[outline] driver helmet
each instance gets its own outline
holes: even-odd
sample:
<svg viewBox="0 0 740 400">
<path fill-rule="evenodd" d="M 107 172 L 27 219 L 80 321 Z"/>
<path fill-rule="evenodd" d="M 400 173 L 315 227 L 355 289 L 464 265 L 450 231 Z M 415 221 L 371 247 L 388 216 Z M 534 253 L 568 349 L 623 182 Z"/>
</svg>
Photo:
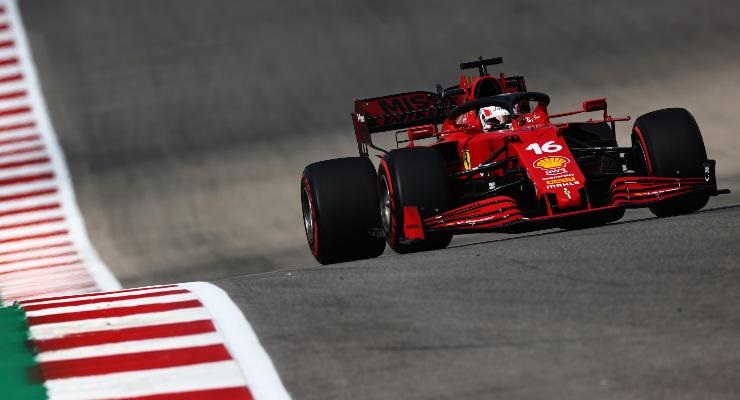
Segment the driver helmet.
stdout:
<svg viewBox="0 0 740 400">
<path fill-rule="evenodd" d="M 511 119 L 511 114 L 504 108 L 496 106 L 488 106 L 480 109 L 479 116 L 483 132 L 488 132 L 493 130 L 497 130 L 505 128 L 509 126 Z"/>
</svg>

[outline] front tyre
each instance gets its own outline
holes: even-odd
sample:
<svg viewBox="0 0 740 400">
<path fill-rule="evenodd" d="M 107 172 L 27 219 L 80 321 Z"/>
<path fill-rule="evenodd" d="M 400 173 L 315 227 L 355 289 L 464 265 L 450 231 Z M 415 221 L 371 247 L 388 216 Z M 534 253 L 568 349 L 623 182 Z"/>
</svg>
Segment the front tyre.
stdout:
<svg viewBox="0 0 740 400">
<path fill-rule="evenodd" d="M 445 248 L 450 242 L 453 235 L 445 233 L 427 233 L 424 240 L 407 241 L 403 234 L 404 218 L 404 206 L 415 206 L 419 211 L 422 219 L 449 208 L 450 202 L 450 189 L 444 161 L 436 150 L 426 147 L 419 147 L 394 150 L 385 155 L 380 164 L 378 175 L 379 206 L 382 226 L 388 245 L 397 253 L 405 253 Z"/>
<path fill-rule="evenodd" d="M 311 164 L 304 169 L 301 181 L 301 203 L 304 226 L 309 249 L 317 261 L 322 264 L 328 264 L 376 257 L 383 253 L 385 241 L 381 233 L 378 207 L 377 176 L 374 167 L 369 159 L 361 157 L 351 157 L 323 161 Z"/>
<path fill-rule="evenodd" d="M 694 118 L 687 110 L 680 108 L 670 108 L 651 112 L 637 118 L 633 127 L 632 138 L 633 149 L 630 157 L 631 167 L 639 175 L 660 177 L 699 178 L 704 177 L 704 163 L 707 158 L 705 147 L 699 128 Z M 705 206 L 710 196 L 709 192 L 698 192 L 663 201 L 650 206 L 650 210 L 658 217 L 664 217 L 689 213 L 700 209 Z"/>
</svg>

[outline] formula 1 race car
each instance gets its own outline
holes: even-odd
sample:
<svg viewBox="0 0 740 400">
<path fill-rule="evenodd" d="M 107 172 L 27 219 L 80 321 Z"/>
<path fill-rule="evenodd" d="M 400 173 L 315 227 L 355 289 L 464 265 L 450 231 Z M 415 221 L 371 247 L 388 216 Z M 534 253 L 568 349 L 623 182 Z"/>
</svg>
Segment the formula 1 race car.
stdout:
<svg viewBox="0 0 740 400">
<path fill-rule="evenodd" d="M 602 225 L 622 218 L 626 208 L 648 207 L 658 218 L 689 213 L 704 207 L 710 197 L 729 191 L 718 191 L 715 179 L 715 160 L 708 160 L 701 133 L 692 115 L 683 108 L 669 108 L 651 112 L 637 118 L 632 129 L 630 147 L 618 147 L 614 123 L 631 119 L 608 116 L 606 98 L 585 100 L 580 110 L 557 114 L 548 114 L 549 96 L 543 93 L 527 91 L 524 77 L 489 76 L 486 67 L 503 62 L 501 58 L 480 59 L 460 64 L 461 70 L 477 68 L 479 77 L 463 75 L 457 85 L 444 89 L 438 84 L 436 92 L 421 91 L 357 100 L 352 116 L 360 157 L 338 158 L 310 164 L 304 170 L 301 182 L 302 213 L 309 247 L 319 263 L 326 264 L 380 256 L 386 244 L 399 253 L 445 248 L 455 234 L 482 232 L 516 232 L 557 227 L 571 229 Z M 396 149 L 387 150 L 374 145 L 371 134 L 396 130 Z M 553 123 L 556 118 L 601 110 L 601 118 L 578 122 Z M 370 149 L 380 152 L 377 172 L 369 156 Z"/>
</svg>

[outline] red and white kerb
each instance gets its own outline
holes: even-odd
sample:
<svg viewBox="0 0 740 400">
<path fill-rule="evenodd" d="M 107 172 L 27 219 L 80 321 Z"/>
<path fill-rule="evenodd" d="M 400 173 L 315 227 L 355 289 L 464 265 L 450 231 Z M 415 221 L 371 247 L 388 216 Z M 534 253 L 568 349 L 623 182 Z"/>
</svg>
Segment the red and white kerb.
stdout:
<svg viewBox="0 0 740 400">
<path fill-rule="evenodd" d="M 42 296 L 49 296 L 117 289 L 120 285 L 98 258 L 87 237 L 84 226 L 75 202 L 69 175 L 43 100 L 21 21 L 13 1 L 0 1 L 0 296 L 3 303 Z"/>
<path fill-rule="evenodd" d="M 17 6 L 14 0 L 0 0 L 0 303 L 19 302 L 26 311 L 31 339 L 38 350 L 37 359 L 49 399 L 124 399 L 155 400 L 216 399 L 269 399 L 286 400 L 290 398 L 255 333 L 239 309 L 221 289 L 206 283 L 193 283 L 93 293 L 103 290 L 118 290 L 121 286 L 98 257 L 89 240 L 75 200 L 67 169 L 44 103 Z"/>
<path fill-rule="evenodd" d="M 27 313 L 31 339 L 38 350 L 37 360 L 50 399 L 217 399 L 289 399 L 264 351 L 250 346 L 259 345 L 251 329 L 243 330 L 238 321 L 221 319 L 210 311 L 215 306 L 220 310 L 228 309 L 230 301 L 223 291 L 208 284 L 194 283 L 182 285 L 170 285 L 22 301 L 21 305 Z M 237 342 L 227 340 L 236 327 L 241 340 Z M 247 351 L 249 360 L 240 360 L 240 354 Z"/>
</svg>

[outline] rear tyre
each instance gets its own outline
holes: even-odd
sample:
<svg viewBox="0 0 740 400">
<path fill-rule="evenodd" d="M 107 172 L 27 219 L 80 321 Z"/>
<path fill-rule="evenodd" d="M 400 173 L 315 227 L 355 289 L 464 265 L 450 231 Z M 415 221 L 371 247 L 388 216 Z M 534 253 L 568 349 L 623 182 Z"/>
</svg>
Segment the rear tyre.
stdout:
<svg viewBox="0 0 740 400">
<path fill-rule="evenodd" d="M 304 170 L 301 182 L 301 201 L 304 226 L 309 247 L 313 255 L 320 264 L 327 264 L 377 257 L 382 253 L 385 247 L 385 240 L 381 233 L 378 205 L 377 176 L 374 167 L 368 158 L 352 157 L 322 161 L 308 165 Z"/>
<path fill-rule="evenodd" d="M 436 150 L 424 147 L 393 150 L 385 155 L 380 164 L 378 175 L 378 186 L 381 222 L 388 245 L 396 252 L 403 253 L 440 249 L 449 245 L 453 235 L 445 233 L 427 233 L 424 240 L 407 241 L 403 236 L 404 216 L 403 210 L 405 206 L 416 206 L 419 210 L 422 219 L 449 208 L 450 200 L 450 189 L 444 161 Z"/>
<path fill-rule="evenodd" d="M 630 156 L 630 167 L 640 175 L 662 177 L 699 178 L 704 177 L 704 163 L 707 158 L 706 152 L 700 130 L 694 118 L 687 110 L 680 108 L 670 108 L 651 112 L 641 116 L 635 121 L 632 133 L 632 152 Z M 663 201 L 650 206 L 650 210 L 658 217 L 664 217 L 689 213 L 700 209 L 705 206 L 709 198 L 710 194 L 705 191 Z"/>
</svg>

